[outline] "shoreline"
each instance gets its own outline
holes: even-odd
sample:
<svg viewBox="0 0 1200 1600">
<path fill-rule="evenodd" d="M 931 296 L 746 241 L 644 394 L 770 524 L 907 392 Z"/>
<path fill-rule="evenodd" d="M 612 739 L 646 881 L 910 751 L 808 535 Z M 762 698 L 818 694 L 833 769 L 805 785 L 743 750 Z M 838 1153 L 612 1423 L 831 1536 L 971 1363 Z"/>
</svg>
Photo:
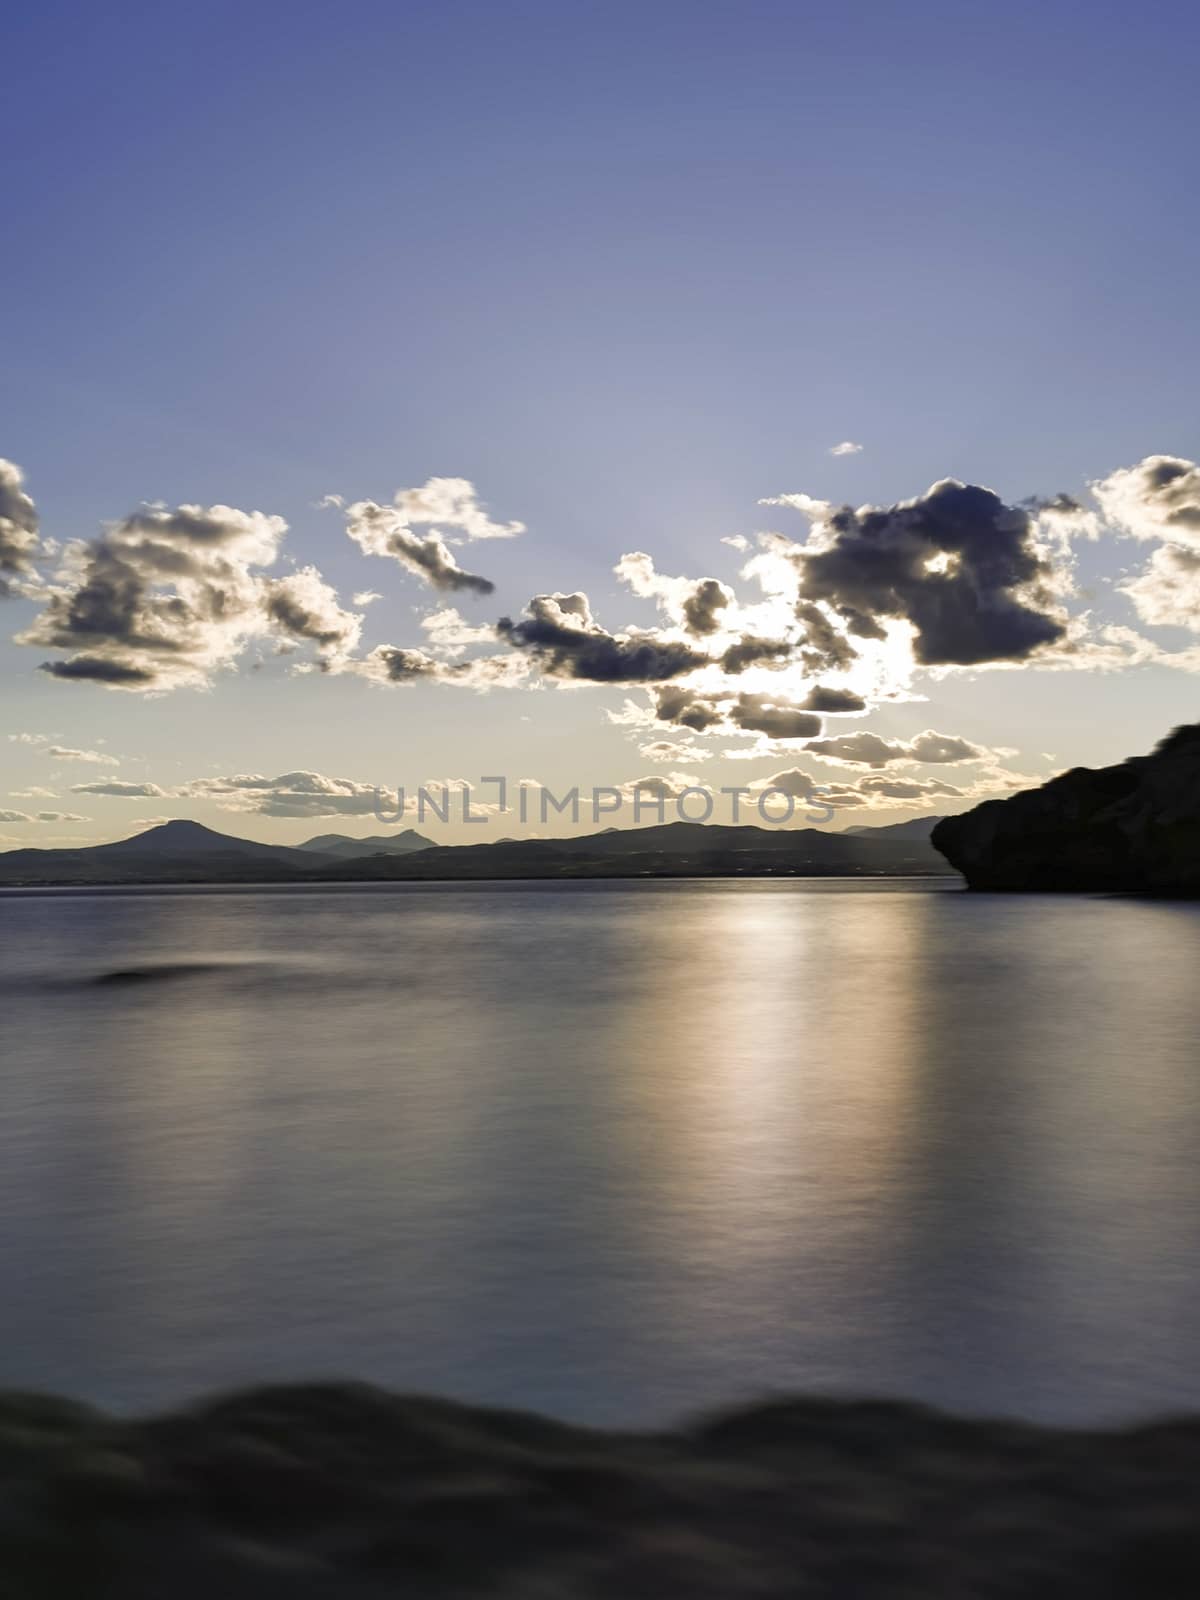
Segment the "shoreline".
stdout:
<svg viewBox="0 0 1200 1600">
<path fill-rule="evenodd" d="M 127 1600 L 155 1595 L 251 1597 L 488 1597 L 598 1600 L 819 1595 L 851 1600 L 904 1596 L 1173 1596 L 1194 1591 L 1200 1572 L 1200 1416 L 1089 1430 L 960 1417 L 903 1401 L 784 1397 L 684 1420 L 665 1431 L 612 1433 L 527 1414 L 402 1394 L 351 1382 L 253 1388 L 148 1417 L 121 1418 L 48 1396 L 0 1393 L 0 1560 L 13 1600 L 90 1592 Z"/>
</svg>

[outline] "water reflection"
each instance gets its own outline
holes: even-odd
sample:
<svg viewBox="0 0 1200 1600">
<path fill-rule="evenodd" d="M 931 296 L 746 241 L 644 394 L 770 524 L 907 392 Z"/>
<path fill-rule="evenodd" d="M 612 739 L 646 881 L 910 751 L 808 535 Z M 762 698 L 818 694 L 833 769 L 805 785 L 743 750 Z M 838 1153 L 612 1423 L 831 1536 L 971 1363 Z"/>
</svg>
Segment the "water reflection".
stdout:
<svg viewBox="0 0 1200 1600">
<path fill-rule="evenodd" d="M 918 1394 L 960 1406 L 1077 1419 L 1200 1402 L 1191 1356 L 1200 1321 L 1196 1273 L 1200 1080 L 1194 1065 L 1200 918 L 1192 908 L 1097 900 L 1020 900 L 792 882 L 408 887 L 389 891 L 5 897 L 0 908 L 4 1115 L 0 1130 L 0 1285 L 7 1382 L 65 1389 L 117 1404 L 153 1404 L 214 1384 L 334 1371 L 602 1420 L 647 1420 L 769 1388 L 803 1386 Z M 174 976 L 97 986 L 99 972 L 169 962 Z"/>
</svg>

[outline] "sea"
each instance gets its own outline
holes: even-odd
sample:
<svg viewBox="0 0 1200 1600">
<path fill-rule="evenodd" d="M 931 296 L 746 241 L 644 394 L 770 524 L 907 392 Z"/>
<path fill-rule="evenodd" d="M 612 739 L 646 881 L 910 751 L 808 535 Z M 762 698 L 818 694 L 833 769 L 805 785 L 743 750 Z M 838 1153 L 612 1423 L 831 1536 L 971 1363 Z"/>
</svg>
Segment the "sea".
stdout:
<svg viewBox="0 0 1200 1600">
<path fill-rule="evenodd" d="M 788 1391 L 907 1397 L 968 1412 L 1089 1425 L 1200 1407 L 1200 908 L 1109 897 L 991 896 L 929 880 L 623 881 L 21 891 L 0 893 L 0 1387 L 57 1391 L 130 1413 L 248 1384 L 343 1377 L 602 1424 L 646 1427 Z"/>
</svg>

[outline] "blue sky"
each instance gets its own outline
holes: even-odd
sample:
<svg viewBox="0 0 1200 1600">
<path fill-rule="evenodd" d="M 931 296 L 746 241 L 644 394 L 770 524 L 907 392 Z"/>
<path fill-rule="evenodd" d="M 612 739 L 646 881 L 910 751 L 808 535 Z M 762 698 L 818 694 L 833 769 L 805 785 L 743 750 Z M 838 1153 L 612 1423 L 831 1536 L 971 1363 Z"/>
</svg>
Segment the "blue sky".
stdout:
<svg viewBox="0 0 1200 1600">
<path fill-rule="evenodd" d="M 803 539 L 804 520 L 757 502 L 787 492 L 887 507 L 948 476 L 991 487 L 1008 502 L 1085 487 L 1152 454 L 1194 460 L 1200 325 L 1194 315 L 1197 13 L 1185 6 L 772 3 L 82 5 L 48 3 L 10 22 L 2 136 L 12 236 L 4 261 L 5 352 L 0 455 L 21 467 L 46 538 L 88 539 L 144 501 L 263 510 L 291 527 L 275 570 L 314 564 L 342 598 L 373 588 L 361 646 L 422 644 L 420 618 L 446 602 L 394 562 L 363 555 L 323 495 L 381 502 L 436 475 L 470 479 L 496 519 L 524 522 L 522 536 L 455 548 L 496 582 L 494 596 L 452 600 L 475 625 L 520 613 L 532 594 L 584 591 L 606 627 L 655 626 L 654 602 L 632 596 L 611 571 L 623 551 L 648 550 L 660 572 L 737 584 L 742 557 L 719 540 L 771 528 Z M 380 784 L 497 770 L 587 783 L 632 780 L 647 770 L 634 733 L 605 719 L 628 695 L 606 689 L 466 692 L 428 683 L 391 692 L 350 673 L 294 675 L 292 657 L 217 671 L 209 688 L 146 695 L 54 680 L 37 669 L 47 652 L 5 643 L 0 660 L 6 731 L 44 734 L 58 746 L 117 750 L 129 776 L 170 790 L 201 774 L 310 771 Z M 1062 672 L 1026 665 L 909 682 L 928 701 L 888 702 L 854 725 L 906 740 L 928 726 L 1021 756 L 1001 758 L 1023 775 L 1143 749 L 1193 706 L 1191 667 Z M 119 834 L 153 808 L 75 798 L 88 823 L 3 830 L 10 843 Z M 1084 542 L 1077 609 L 1149 552 L 1128 539 Z M 192 795 L 153 811 L 197 815 L 260 837 L 301 838 L 308 818 L 229 813 Z M 69 797 L 77 774 L 10 740 L 11 793 L 42 786 Z M 1187 620 L 1154 631 L 1106 587 L 1104 614 L 1176 654 L 1192 643 Z M 803 763 L 801 748 L 783 745 L 737 767 L 756 778 Z M 30 627 L 38 596 L 3 601 L 4 638 Z"/>
</svg>

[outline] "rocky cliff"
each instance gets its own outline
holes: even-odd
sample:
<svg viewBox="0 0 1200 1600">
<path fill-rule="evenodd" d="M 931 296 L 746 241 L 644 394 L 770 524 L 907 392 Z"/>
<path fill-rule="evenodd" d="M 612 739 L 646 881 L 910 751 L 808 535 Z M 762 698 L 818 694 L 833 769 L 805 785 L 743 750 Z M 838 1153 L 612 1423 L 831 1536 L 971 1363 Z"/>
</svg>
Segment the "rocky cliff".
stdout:
<svg viewBox="0 0 1200 1600">
<path fill-rule="evenodd" d="M 1000 801 L 989 801 L 964 814 L 943 819 L 932 832 L 932 843 L 975 889 L 1043 891 L 1111 890 L 1200 895 L 1200 723 L 1177 728 L 1148 755 L 1101 769 L 1074 768 L 1040 787 Z"/>
</svg>

